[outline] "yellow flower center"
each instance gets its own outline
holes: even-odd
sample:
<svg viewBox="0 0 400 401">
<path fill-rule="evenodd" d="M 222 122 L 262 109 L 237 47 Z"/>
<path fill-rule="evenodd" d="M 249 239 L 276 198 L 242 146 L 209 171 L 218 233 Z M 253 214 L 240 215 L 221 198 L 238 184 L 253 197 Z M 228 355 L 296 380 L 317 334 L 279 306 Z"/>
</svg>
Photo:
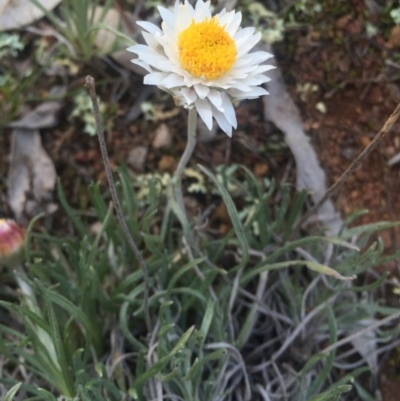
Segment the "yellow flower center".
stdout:
<svg viewBox="0 0 400 401">
<path fill-rule="evenodd" d="M 198 23 L 192 21 L 191 25 L 179 34 L 178 39 L 179 58 L 182 66 L 189 73 L 196 77 L 204 77 L 208 80 L 213 80 L 223 75 L 230 70 L 234 63 L 237 55 L 235 42 L 219 23 L 217 19 L 214 17 Z"/>
</svg>

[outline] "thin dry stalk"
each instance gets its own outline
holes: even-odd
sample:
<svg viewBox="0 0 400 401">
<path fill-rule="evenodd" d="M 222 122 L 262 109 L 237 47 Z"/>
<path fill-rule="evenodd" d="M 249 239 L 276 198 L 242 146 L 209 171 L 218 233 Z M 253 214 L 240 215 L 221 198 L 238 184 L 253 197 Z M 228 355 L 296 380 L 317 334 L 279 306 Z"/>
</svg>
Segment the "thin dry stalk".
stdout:
<svg viewBox="0 0 400 401">
<path fill-rule="evenodd" d="M 99 140 L 103 160 L 105 167 L 106 173 L 111 195 L 117 214 L 118 219 L 128 243 L 134 254 L 141 268 L 143 275 L 145 287 L 144 292 L 144 311 L 146 324 L 148 333 L 152 333 L 152 324 L 150 315 L 148 297 L 149 299 L 149 276 L 147 267 L 145 261 L 136 244 L 130 232 L 122 212 L 111 170 L 107 149 L 104 136 L 104 129 L 101 120 L 99 108 L 97 101 L 97 96 L 95 86 L 95 81 L 93 77 L 87 75 L 85 85 L 88 90 L 92 103 L 96 126 L 97 133 Z"/>
<path fill-rule="evenodd" d="M 358 337 L 362 336 L 369 332 L 389 323 L 396 319 L 400 318 L 400 312 L 395 313 L 381 320 L 379 320 L 369 326 L 350 335 L 338 341 L 322 350 L 321 353 L 326 354 L 351 341 Z"/>
<path fill-rule="evenodd" d="M 392 127 L 398 119 L 400 115 L 400 105 L 399 103 L 394 111 L 387 120 L 381 129 L 378 133 L 370 143 L 358 156 L 342 174 L 336 182 L 330 187 L 327 190 L 321 199 L 308 210 L 298 221 L 293 228 L 294 233 L 308 218 L 312 216 L 327 199 L 333 195 L 333 194 L 348 178 L 360 165 L 369 154 L 375 149 Z"/>
</svg>

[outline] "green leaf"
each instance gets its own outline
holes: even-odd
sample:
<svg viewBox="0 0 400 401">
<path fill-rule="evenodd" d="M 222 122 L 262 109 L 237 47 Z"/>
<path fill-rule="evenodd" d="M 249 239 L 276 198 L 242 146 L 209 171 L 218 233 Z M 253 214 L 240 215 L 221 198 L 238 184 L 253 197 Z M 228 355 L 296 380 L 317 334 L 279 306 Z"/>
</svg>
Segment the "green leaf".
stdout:
<svg viewBox="0 0 400 401">
<path fill-rule="evenodd" d="M 137 349 L 142 351 L 146 349 L 145 345 L 142 344 L 139 340 L 134 337 L 129 328 L 128 321 L 128 313 L 130 304 L 135 300 L 138 295 L 144 291 L 144 284 L 142 283 L 129 293 L 127 297 L 127 301 L 123 303 L 120 309 L 119 316 L 119 320 L 122 332 L 127 340 Z"/>
<path fill-rule="evenodd" d="M 59 325 L 56 316 L 55 312 L 50 299 L 45 288 L 39 280 L 36 281 L 40 289 L 41 288 L 45 304 L 46 311 L 49 319 L 50 326 L 50 330 L 49 334 L 52 341 L 53 342 L 57 357 L 57 361 L 60 366 L 64 383 L 61 389 L 63 391 L 63 395 L 68 396 L 74 396 L 74 387 L 68 364 L 67 363 L 64 345 L 62 341 L 59 329 Z"/>
<path fill-rule="evenodd" d="M 184 333 L 170 353 L 166 356 L 162 358 L 158 361 L 149 369 L 138 377 L 136 379 L 132 384 L 131 389 L 137 389 L 141 387 L 144 383 L 146 381 L 161 371 L 165 366 L 176 354 L 179 350 L 183 348 L 186 343 L 189 339 L 195 327 L 196 326 L 192 326 Z"/>
<path fill-rule="evenodd" d="M 201 359 L 197 358 L 195 360 L 186 376 L 182 379 L 185 381 L 191 381 L 201 367 L 213 360 L 215 360 L 219 359 L 227 354 L 227 349 L 223 348 L 221 348 L 209 354 L 205 357 Z"/>
<path fill-rule="evenodd" d="M 325 364 L 323 368 L 312 382 L 309 389 L 309 393 L 310 395 L 316 392 L 320 387 L 326 380 L 332 368 L 334 360 L 335 354 L 335 349 L 328 354 L 328 356 L 325 361 Z M 329 343 L 332 344 L 337 341 L 337 323 L 331 306 L 327 302 L 326 308 L 329 324 L 330 332 L 330 336 Z"/>
<path fill-rule="evenodd" d="M 308 401 L 339 401 L 341 394 L 348 392 L 352 389 L 352 385 L 348 385 L 344 385 L 334 386 L 326 391 L 309 399 Z"/>
<path fill-rule="evenodd" d="M 390 272 L 386 272 L 380 276 L 376 281 L 370 284 L 362 286 L 355 286 L 345 287 L 340 290 L 342 291 L 363 292 L 370 292 L 381 286 L 386 280 L 387 278 L 391 273 Z"/>
<path fill-rule="evenodd" d="M 353 280 L 357 277 L 355 275 L 351 276 L 347 276 L 347 277 L 342 275 L 335 270 L 325 265 L 318 263 L 310 261 L 306 261 L 305 266 L 309 269 L 317 272 L 323 274 L 334 277 L 334 278 L 345 281 L 352 280 Z"/>
<path fill-rule="evenodd" d="M 170 280 L 167 288 L 168 290 L 172 290 L 175 286 L 180 277 L 184 275 L 195 266 L 207 259 L 204 257 L 202 258 L 198 258 L 191 261 L 184 266 L 183 267 L 179 267 L 179 269 L 173 276 Z"/>
<path fill-rule="evenodd" d="M 387 222 L 383 221 L 381 222 L 373 223 L 360 226 L 358 226 L 348 229 L 344 230 L 342 236 L 344 239 L 351 238 L 351 237 L 366 233 L 366 234 L 370 235 L 378 231 L 380 231 L 391 228 L 396 227 L 400 224 L 400 222 Z"/>
<path fill-rule="evenodd" d="M 274 261 L 282 257 L 280 256 L 286 255 L 291 251 L 299 247 L 303 247 L 309 244 L 318 244 L 322 242 L 326 242 L 331 243 L 348 248 L 354 248 L 354 246 L 345 241 L 341 239 L 336 237 L 316 236 L 307 236 L 307 237 L 296 240 L 292 242 L 289 242 L 280 246 L 278 250 L 266 256 L 265 260 L 259 263 L 270 262 Z"/>
<path fill-rule="evenodd" d="M 359 384 L 356 382 L 353 383 L 356 390 L 362 401 L 376 401 L 376 398 L 371 396 L 364 388 L 364 387 Z"/>
<path fill-rule="evenodd" d="M 44 217 L 44 213 L 41 213 L 36 216 L 30 221 L 26 231 L 26 234 L 24 246 L 25 259 L 28 264 L 32 263 L 30 251 L 32 247 L 31 244 L 32 231 L 35 223 L 42 217 Z"/>
<path fill-rule="evenodd" d="M 327 358 L 327 354 L 315 354 L 317 355 L 312 355 L 308 360 L 302 369 L 300 373 L 300 388 L 298 394 L 299 394 L 298 401 L 306 400 L 307 398 L 308 400 L 307 395 L 309 391 L 308 387 L 309 385 L 307 378 L 307 374 L 311 369 L 311 368 L 319 362 Z"/>
<path fill-rule="evenodd" d="M 185 381 L 192 381 L 193 378 L 196 373 L 197 373 L 199 365 L 199 360 L 200 359 L 196 358 L 191 367 L 189 371 L 185 377 L 182 379 Z"/>
<path fill-rule="evenodd" d="M 164 375 L 165 374 L 160 374 L 160 373 L 156 375 L 157 379 L 161 381 L 162 382 L 166 382 L 170 381 L 176 376 L 179 371 L 179 369 L 180 368 L 176 367 L 169 373 Z"/>
<path fill-rule="evenodd" d="M 234 268 L 230 270 L 231 274 L 239 270 L 247 264 L 249 256 L 248 251 L 249 247 L 243 226 L 238 216 L 238 212 L 232 199 L 228 192 L 225 188 L 213 174 L 203 166 L 199 165 L 199 167 L 203 173 L 205 173 L 213 182 L 217 188 L 219 193 L 221 196 L 227 209 L 230 218 L 239 242 L 242 254 L 241 262 Z"/>
<path fill-rule="evenodd" d="M 325 265 L 310 261 L 298 260 L 293 261 L 289 261 L 272 264 L 266 264 L 259 267 L 248 272 L 241 277 L 240 281 L 241 285 L 245 285 L 254 277 L 260 274 L 265 271 L 270 271 L 287 267 L 294 266 L 304 266 L 316 272 L 331 276 L 338 279 L 347 281 L 355 279 L 355 276 L 345 277 L 340 274 L 335 270 Z"/>
<path fill-rule="evenodd" d="M 48 391 L 42 388 L 38 388 L 37 390 L 43 398 L 43 400 L 53 401 L 57 401 L 57 398 L 52 394 Z"/>
<path fill-rule="evenodd" d="M 285 219 L 285 223 L 283 237 L 283 242 L 286 242 L 292 232 L 293 226 L 297 218 L 301 213 L 305 200 L 309 194 L 309 191 L 305 190 L 300 191 L 296 193 L 288 214 Z"/>
<path fill-rule="evenodd" d="M 65 196 L 65 194 L 62 187 L 60 179 L 58 179 L 57 184 L 58 195 L 60 202 L 62 205 L 65 211 L 72 221 L 82 237 L 86 236 L 87 235 L 87 231 L 84 225 L 81 220 L 76 214 L 75 212 L 69 204 Z"/>
<path fill-rule="evenodd" d="M 214 300 L 210 298 L 207 302 L 206 308 L 200 330 L 202 337 L 201 341 L 200 342 L 200 350 L 202 350 L 205 340 L 208 334 L 209 329 L 214 315 L 215 307 L 215 302 Z"/>
<path fill-rule="evenodd" d="M 15 384 L 5 395 L 4 401 L 13 401 L 15 396 L 22 384 L 22 382 Z"/>
</svg>

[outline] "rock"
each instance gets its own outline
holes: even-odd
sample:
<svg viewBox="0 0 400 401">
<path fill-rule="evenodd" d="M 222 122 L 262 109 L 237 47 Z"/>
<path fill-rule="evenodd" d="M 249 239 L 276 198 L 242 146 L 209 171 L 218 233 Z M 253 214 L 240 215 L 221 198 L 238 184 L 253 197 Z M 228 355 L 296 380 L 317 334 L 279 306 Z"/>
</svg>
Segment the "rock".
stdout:
<svg viewBox="0 0 400 401">
<path fill-rule="evenodd" d="M 158 164 L 158 170 L 162 172 L 168 172 L 173 173 L 177 165 L 176 159 L 174 157 L 167 155 L 163 155 Z"/>
<path fill-rule="evenodd" d="M 139 146 L 134 148 L 130 151 L 127 161 L 128 165 L 132 167 L 134 169 L 140 172 L 144 171 L 146 159 L 148 151 L 147 147 L 143 146 Z"/>
<path fill-rule="evenodd" d="M 253 170 L 254 174 L 258 177 L 264 177 L 268 174 L 269 170 L 269 166 L 267 164 L 263 163 L 256 163 L 254 166 Z"/>
<path fill-rule="evenodd" d="M 152 148 L 157 149 L 164 148 L 170 146 L 172 140 L 170 131 L 167 125 L 163 123 L 157 127 L 155 137 L 152 143 Z"/>
</svg>

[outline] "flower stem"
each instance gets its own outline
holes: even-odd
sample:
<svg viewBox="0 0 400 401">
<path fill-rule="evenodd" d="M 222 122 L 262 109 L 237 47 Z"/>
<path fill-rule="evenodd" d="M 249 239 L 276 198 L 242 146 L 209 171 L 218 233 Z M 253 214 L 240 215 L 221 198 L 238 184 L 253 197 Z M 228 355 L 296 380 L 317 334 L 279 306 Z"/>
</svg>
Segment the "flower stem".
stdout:
<svg viewBox="0 0 400 401">
<path fill-rule="evenodd" d="M 179 162 L 176 170 L 174 175 L 175 193 L 175 197 L 178 204 L 181 209 L 186 215 L 185 210 L 183 199 L 181 182 L 183 173 L 193 153 L 196 143 L 196 133 L 197 113 L 196 108 L 189 109 L 188 123 L 187 138 L 187 142 L 185 150 Z"/>
</svg>

